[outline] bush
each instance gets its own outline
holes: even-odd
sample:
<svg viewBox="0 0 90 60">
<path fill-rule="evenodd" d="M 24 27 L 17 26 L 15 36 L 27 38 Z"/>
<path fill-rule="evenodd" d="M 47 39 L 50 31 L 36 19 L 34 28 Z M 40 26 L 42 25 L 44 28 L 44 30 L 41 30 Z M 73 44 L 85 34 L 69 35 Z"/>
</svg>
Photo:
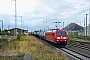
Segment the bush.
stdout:
<svg viewBox="0 0 90 60">
<path fill-rule="evenodd" d="M 0 38 L 0 42 L 6 42 L 7 40 L 8 39 Z"/>
<path fill-rule="evenodd" d="M 24 36 L 19 34 L 18 33 L 17 38 L 19 41 L 23 41 L 24 40 Z"/>
<path fill-rule="evenodd" d="M 24 36 L 20 36 L 20 41 L 23 41 L 24 40 Z"/>
</svg>

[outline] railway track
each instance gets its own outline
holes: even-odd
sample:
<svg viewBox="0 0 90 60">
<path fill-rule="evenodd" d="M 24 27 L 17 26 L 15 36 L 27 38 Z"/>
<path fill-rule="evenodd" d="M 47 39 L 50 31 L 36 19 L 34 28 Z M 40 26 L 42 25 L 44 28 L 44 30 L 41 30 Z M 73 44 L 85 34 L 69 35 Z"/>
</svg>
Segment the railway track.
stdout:
<svg viewBox="0 0 90 60">
<path fill-rule="evenodd" d="M 85 45 L 77 44 L 79 43 L 68 43 L 69 47 L 70 46 L 76 47 L 83 50 L 90 51 L 90 47 Z"/>
<path fill-rule="evenodd" d="M 68 54 L 76 60 L 90 60 L 90 57 L 89 57 L 84 54 L 80 53 L 75 50 L 68 48 L 61 48 L 59 49 L 67 53 Z M 72 60 L 71 58 L 70 60 Z"/>
<path fill-rule="evenodd" d="M 90 53 L 85 50 L 83 51 L 79 49 L 77 48 L 79 47 L 76 48 L 72 46 L 68 46 L 68 44 L 66 47 L 62 48 L 57 46 L 57 48 L 58 48 L 63 51 L 75 58 L 77 60 L 77 59 L 80 60 L 90 60 Z M 74 48 L 71 48 L 72 47 Z"/>
<path fill-rule="evenodd" d="M 61 48 L 61 50 L 62 50 L 70 54 L 71 55 L 72 55 L 80 60 L 90 60 L 90 47 L 84 45 L 73 43 L 68 43 L 68 44 L 65 48 Z M 71 52 L 69 52 L 69 51 L 70 51 Z M 67 52 L 67 51 L 68 51 L 68 52 Z"/>
<path fill-rule="evenodd" d="M 65 54 L 69 56 L 69 60 L 90 60 L 90 56 L 89 58 L 90 55 L 88 55 L 85 53 L 83 53 L 76 49 L 72 48 L 70 48 L 70 45 L 65 46 L 67 47 L 62 48 L 59 46 L 55 46 L 51 43 L 47 41 L 40 39 L 38 40 L 40 40 L 45 44 L 46 44 L 51 47 L 57 49 L 60 53 L 61 51 L 65 53 L 67 53 Z M 72 45 L 71 44 L 71 46 L 72 46 Z M 67 58 L 68 58 L 68 57 L 67 56 Z"/>
</svg>

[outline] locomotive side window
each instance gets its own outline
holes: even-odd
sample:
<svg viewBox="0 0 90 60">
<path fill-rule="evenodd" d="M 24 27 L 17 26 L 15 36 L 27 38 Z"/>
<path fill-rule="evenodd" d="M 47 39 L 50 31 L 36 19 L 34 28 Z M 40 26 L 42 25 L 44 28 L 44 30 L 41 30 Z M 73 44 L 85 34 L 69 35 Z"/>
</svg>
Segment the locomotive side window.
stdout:
<svg viewBox="0 0 90 60">
<path fill-rule="evenodd" d="M 66 32 L 56 32 L 56 35 L 59 36 L 66 36 Z"/>
</svg>

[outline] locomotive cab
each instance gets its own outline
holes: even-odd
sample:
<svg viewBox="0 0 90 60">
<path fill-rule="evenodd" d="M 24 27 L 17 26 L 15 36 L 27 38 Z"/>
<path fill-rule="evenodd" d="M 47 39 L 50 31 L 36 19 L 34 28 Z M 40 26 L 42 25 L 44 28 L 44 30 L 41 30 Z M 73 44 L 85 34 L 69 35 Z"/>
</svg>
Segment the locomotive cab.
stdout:
<svg viewBox="0 0 90 60">
<path fill-rule="evenodd" d="M 63 45 L 67 45 L 67 42 L 68 38 L 66 30 L 55 30 L 51 31 L 47 31 L 46 34 L 46 40 L 47 40 L 54 43 L 55 44 Z"/>
<path fill-rule="evenodd" d="M 56 31 L 56 36 L 55 40 L 56 44 L 67 45 L 67 38 L 68 40 L 67 36 L 67 32 L 64 30 L 58 30 L 60 31 Z"/>
</svg>

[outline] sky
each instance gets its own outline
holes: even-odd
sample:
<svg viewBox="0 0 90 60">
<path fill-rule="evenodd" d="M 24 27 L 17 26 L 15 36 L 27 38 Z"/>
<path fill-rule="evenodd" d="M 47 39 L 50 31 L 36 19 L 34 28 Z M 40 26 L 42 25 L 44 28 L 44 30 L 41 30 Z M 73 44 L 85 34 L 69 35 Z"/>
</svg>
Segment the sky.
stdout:
<svg viewBox="0 0 90 60">
<path fill-rule="evenodd" d="M 86 14 L 88 14 L 87 17 L 88 25 L 90 21 L 89 15 L 90 11 L 89 7 L 90 9 L 90 0 L 16 0 L 16 10 L 17 18 L 16 20 L 17 24 L 17 28 L 23 29 L 31 31 L 40 30 L 46 30 L 56 28 L 55 26 L 57 25 L 59 29 L 61 29 L 71 23 L 75 23 L 79 25 L 84 27 L 84 17 L 86 20 Z M 10 29 L 15 28 L 15 0 L 0 0 L 0 21 L 3 20 L 3 29 Z M 2 28 L 2 22 L 0 22 L 0 28 Z M 62 22 L 57 24 L 56 24 L 53 22 Z M 22 16 L 22 20 L 21 18 L 20 16 Z M 64 26 L 63 24 L 64 21 Z"/>
</svg>

